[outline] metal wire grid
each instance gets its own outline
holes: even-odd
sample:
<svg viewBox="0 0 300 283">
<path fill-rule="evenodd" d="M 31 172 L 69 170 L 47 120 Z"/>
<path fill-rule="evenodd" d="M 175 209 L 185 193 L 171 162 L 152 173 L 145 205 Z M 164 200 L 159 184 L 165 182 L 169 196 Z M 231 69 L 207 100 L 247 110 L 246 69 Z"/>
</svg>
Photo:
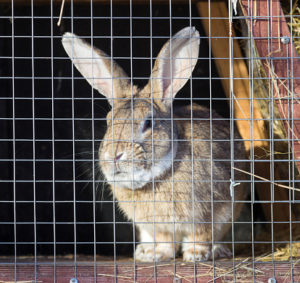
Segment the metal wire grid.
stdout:
<svg viewBox="0 0 300 283">
<path fill-rule="evenodd" d="M 105 117 L 97 117 L 93 103 L 98 101 L 103 103 L 104 99 L 98 96 L 91 87 L 87 96 L 81 97 L 76 92 L 76 81 L 84 80 L 75 75 L 74 68 L 71 68 L 71 76 L 67 77 L 55 74 L 55 63 L 60 60 L 65 61 L 70 60 L 64 56 L 55 56 L 54 41 L 61 39 L 60 35 L 54 35 L 54 26 L 58 18 L 54 14 L 55 6 L 51 2 L 50 9 L 50 16 L 35 16 L 35 3 L 31 0 L 30 11 L 30 16 L 15 16 L 15 8 L 14 1 L 11 2 L 11 16 L 2 16 L 3 21 L 11 18 L 11 35 L 1 35 L 1 39 L 9 39 L 11 43 L 11 56 L 3 55 L 0 59 L 11 60 L 11 74 L 1 78 L 1 80 L 9 80 L 11 84 L 11 95 L 2 95 L 1 99 L 7 103 L 11 101 L 11 115 L 2 116 L 1 120 L 7 123 L 11 122 L 12 134 L 2 137 L 0 142 L 7 142 L 12 149 L 11 155 L 1 159 L 4 164 L 12 167 L 12 178 L 2 178 L 1 183 L 9 185 L 13 192 L 13 198 L 0 201 L 1 203 L 13 205 L 13 221 L 4 219 L 2 225 L 13 225 L 13 241 L 0 241 L 1 246 L 13 245 L 14 282 L 18 280 L 18 267 L 20 263 L 18 251 L 18 245 L 33 245 L 33 257 L 30 263 L 34 266 L 33 280 L 38 283 L 37 270 L 38 265 L 42 263 L 39 258 L 38 246 L 45 244 L 52 246 L 53 250 L 51 254 L 54 258 L 49 262 L 54 268 L 52 280 L 56 281 L 56 267 L 60 264 L 57 260 L 57 246 L 72 244 L 73 250 L 74 279 L 78 277 L 77 268 L 81 263 L 78 259 L 78 246 L 82 244 L 89 244 L 93 246 L 94 281 L 97 281 L 97 265 L 102 263 L 97 260 L 97 244 L 113 244 L 114 282 L 118 281 L 117 259 L 117 245 L 122 243 L 117 241 L 116 225 L 124 223 L 117 219 L 116 210 L 117 205 L 115 201 L 98 199 L 96 193 L 99 184 L 103 184 L 105 180 L 97 179 L 97 164 L 99 160 L 95 152 L 102 138 L 96 138 L 95 121 L 105 122 Z M 95 16 L 93 3 L 89 3 L 90 11 L 90 16 L 80 16 L 74 15 L 74 9 L 75 3 L 71 2 L 70 7 L 70 16 L 64 16 L 63 20 L 70 19 L 70 32 L 77 32 L 74 23 L 84 20 L 90 20 L 90 33 L 86 37 L 91 40 L 91 45 L 95 46 L 94 39 L 108 39 L 95 33 L 94 19 L 105 19 L 110 21 L 110 43 L 111 55 L 115 60 L 130 59 L 131 82 L 149 77 L 135 77 L 133 73 L 135 60 L 155 59 L 156 54 L 152 53 L 153 48 L 152 41 L 160 36 L 155 36 L 152 27 L 155 20 L 169 20 L 169 36 L 163 36 L 165 40 L 174 34 L 174 22 L 185 19 L 190 27 L 193 21 L 198 21 L 199 17 L 192 15 L 192 2 L 188 3 L 188 14 L 182 17 L 176 16 L 159 17 L 153 16 L 153 2 L 149 3 L 149 17 L 133 15 L 133 3 L 129 3 L 129 16 L 114 16 L 114 3 L 110 1 L 110 14 L 106 16 Z M 216 78 L 212 71 L 211 37 L 201 35 L 202 41 L 205 37 L 208 41 L 209 66 L 208 77 L 198 77 L 193 74 L 189 88 L 189 98 L 191 103 L 209 99 L 210 120 L 211 128 L 214 120 L 212 113 L 215 101 L 224 101 L 229 100 L 222 97 L 215 98 L 213 94 L 213 85 Z M 149 36 L 134 36 L 133 31 L 133 23 L 134 19 L 150 20 L 150 57 L 143 57 L 135 58 L 133 54 L 133 41 L 137 39 L 145 39 Z M 81 224 L 89 224 L 93 226 L 93 241 L 78 242 L 77 203 L 92 205 L 92 221 L 85 221 Z M 257 181 L 252 176 L 250 181 L 251 187 L 251 198 L 249 202 L 251 206 L 251 226 L 252 266 L 254 271 L 256 266 L 254 225 L 255 203 L 265 203 L 255 199 L 254 186 Z M 114 42 L 116 38 L 130 39 L 130 57 L 114 56 Z M 97 204 L 112 203 L 112 221 L 97 223 Z M 73 225 L 73 241 L 67 242 L 57 240 L 57 226 L 58 222 L 63 225 L 69 224 Z M 97 241 L 97 225 L 104 223 L 113 225 L 113 238 L 107 242 Z M 57 221 L 57 204 L 69 204 L 73 205 L 73 221 Z M 17 205 L 21 203 L 33 204 L 33 220 L 25 221 L 18 221 Z M 27 39 L 31 41 L 31 56 L 17 56 L 15 50 L 15 39 Z M 40 38 L 50 39 L 50 56 L 35 56 L 35 40 Z M 194 83 L 198 80 L 209 80 L 209 96 L 205 98 L 194 97 Z M 76 121 L 91 121 L 91 131 L 90 138 L 76 138 Z M 66 118 L 56 117 L 55 103 L 60 100 L 70 101 L 71 116 Z M 274 132 L 271 125 L 269 132 L 270 137 L 270 162 L 271 182 L 275 182 L 274 172 L 275 158 L 274 142 L 283 140 L 274 138 Z M 56 122 L 71 121 L 71 138 L 56 138 Z M 72 199 L 57 200 L 57 184 L 71 182 L 72 190 Z M 52 205 L 52 221 L 38 221 L 37 206 L 44 203 Z M 77 184 L 92 183 L 92 200 L 78 200 L 77 191 Z M 33 241 L 18 241 L 18 228 L 20 224 L 33 226 Z M 71 80 L 71 88 L 67 97 L 56 97 L 55 90 L 56 81 Z M 19 19 L 31 20 L 30 35 L 15 35 L 15 22 Z M 36 19 L 42 19 L 51 22 L 50 34 L 36 36 L 34 23 Z M 91 101 L 90 114 L 89 118 L 76 117 L 76 101 Z M 32 184 L 33 199 L 19 201 L 17 194 L 17 185 Z M 52 224 L 52 241 L 38 241 L 38 228 L 39 224 Z M 31 61 L 31 74 L 20 76 L 16 75 L 15 61 L 20 59 Z M 76 164 L 89 161 L 91 165 L 91 177 L 77 180 Z M 38 183 L 50 183 L 52 191 L 52 198 L 45 200 L 37 200 Z M 39 59 L 50 60 L 51 68 L 51 76 L 39 76 L 36 71 L 36 63 Z M 38 178 L 36 169 L 40 162 L 51 162 L 51 177 L 45 180 Z M 51 121 L 51 131 L 50 138 L 38 138 L 37 121 Z M 259 59 L 253 52 L 253 42 L 249 40 L 249 69 L 251 89 L 255 80 L 264 78 L 253 77 L 254 60 Z M 46 80 L 50 82 L 51 97 L 40 97 L 36 90 L 36 84 L 38 80 Z M 115 35 L 114 22 L 120 19 L 129 21 L 129 35 L 121 36 Z M 16 122 L 29 121 L 32 126 L 32 136 L 17 136 Z M 71 178 L 58 178 L 57 166 L 58 162 L 71 162 Z M 71 157 L 65 158 L 56 158 L 57 142 L 71 144 Z M 50 104 L 51 114 L 49 118 L 37 117 L 37 101 L 45 101 Z M 76 144 L 82 142 L 90 142 L 91 157 L 77 158 Z M 31 80 L 31 95 L 19 95 L 15 89 L 19 80 Z M 30 103 L 31 115 L 18 118 L 16 109 L 18 101 L 24 103 L 27 99 Z M 38 158 L 38 142 L 49 142 L 51 146 L 51 156 L 46 158 Z M 32 146 L 31 153 L 32 157 L 18 158 L 18 144 L 30 142 Z M 283 160 L 289 164 L 289 179 L 281 181 L 295 187 L 297 182 L 294 173 L 293 166 L 294 160 L 289 157 Z M 18 179 L 18 162 L 22 162 L 27 166 L 32 166 L 32 172 L 31 177 Z M 229 99 L 230 105 L 231 137 L 231 146 L 234 147 L 234 126 L 233 99 Z M 256 161 L 253 149 L 250 153 L 251 172 L 253 175 Z M 272 252 L 275 253 L 274 242 L 275 244 L 273 225 L 271 225 L 271 240 Z M 234 281 L 237 282 L 235 267 L 237 261 L 234 255 L 231 260 L 234 273 Z M 134 246 L 137 241 L 135 237 L 135 225 L 132 229 L 133 241 L 123 242 Z M 231 93 L 233 93 L 233 86 L 236 79 L 231 68 Z M 217 276 L 215 272 L 216 261 L 213 255 L 212 262 L 214 280 Z M 294 192 L 289 195 L 289 203 L 297 201 Z M 154 263 L 153 277 L 157 280 L 157 264 Z M 291 258 L 289 262 L 292 275 L 295 261 Z M 229 57 L 232 65 L 234 61 L 231 44 Z M 240 35 L 240 39 L 251 39 L 251 28 L 247 37 Z M 275 259 L 273 257 L 273 277 L 276 277 Z M 169 1 L 169 14 L 172 15 L 173 2 Z M 244 17 L 230 15 L 229 22 L 233 19 L 240 19 Z M 269 79 L 270 98 L 274 97 L 272 92 L 271 81 Z M 179 261 L 174 258 L 174 275 Z M 290 229 L 290 242 L 292 256 L 292 229 Z M 213 181 L 211 172 L 210 186 L 213 193 Z M 270 113 L 274 113 L 273 103 L 270 103 Z M 289 221 L 290 225 L 297 222 L 290 217 Z M 194 264 L 194 275 L 196 279 L 197 269 Z M 271 121 L 280 120 L 272 115 Z M 251 100 L 255 100 L 254 93 L 251 93 Z M 134 279 L 138 278 L 134 267 Z M 290 141 L 294 137 L 288 136 L 286 140 Z M 229 0 L 229 11 L 233 11 Z M 209 153 L 213 160 L 213 151 Z M 231 234 L 234 240 L 234 229 Z M 134 258 L 133 267 L 137 264 Z M 253 281 L 256 275 L 253 270 Z M 210 140 L 214 140 L 211 132 Z M 275 190 L 273 183 L 271 192 Z M 272 198 L 271 205 L 276 201 Z M 5 261 L 0 264 L 12 263 Z M 187 98 L 177 98 L 183 101 Z M 289 147 L 289 153 L 294 148 Z M 173 235 L 175 240 L 175 225 Z M 192 156 L 192 160 L 198 157 Z M 292 0 L 290 4 L 292 11 Z M 230 43 L 235 39 L 231 38 Z"/>
</svg>

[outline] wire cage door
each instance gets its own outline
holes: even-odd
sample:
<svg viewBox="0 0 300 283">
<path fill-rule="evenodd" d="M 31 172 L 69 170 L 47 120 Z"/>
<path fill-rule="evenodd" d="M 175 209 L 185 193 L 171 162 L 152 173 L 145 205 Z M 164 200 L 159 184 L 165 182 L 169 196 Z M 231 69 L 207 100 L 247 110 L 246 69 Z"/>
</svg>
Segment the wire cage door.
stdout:
<svg viewBox="0 0 300 283">
<path fill-rule="evenodd" d="M 299 81 L 299 2 L 294 0 L 236 1 L 148 1 L 128 0 L 86 1 L 2 0 L 0 4 L 0 82 L 1 86 L 0 177 L 0 282 L 283 282 L 299 282 L 299 199 L 298 170 L 299 158 L 298 109 Z"/>
</svg>

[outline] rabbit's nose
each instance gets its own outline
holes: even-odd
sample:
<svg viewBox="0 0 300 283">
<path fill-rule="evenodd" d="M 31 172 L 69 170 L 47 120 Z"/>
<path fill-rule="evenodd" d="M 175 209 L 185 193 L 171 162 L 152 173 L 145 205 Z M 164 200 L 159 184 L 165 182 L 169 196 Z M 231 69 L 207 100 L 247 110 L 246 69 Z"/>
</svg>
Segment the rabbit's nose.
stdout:
<svg viewBox="0 0 300 283">
<path fill-rule="evenodd" d="M 114 158 L 114 162 L 116 162 L 120 160 L 123 155 L 123 153 L 121 153 L 117 154 Z"/>
</svg>

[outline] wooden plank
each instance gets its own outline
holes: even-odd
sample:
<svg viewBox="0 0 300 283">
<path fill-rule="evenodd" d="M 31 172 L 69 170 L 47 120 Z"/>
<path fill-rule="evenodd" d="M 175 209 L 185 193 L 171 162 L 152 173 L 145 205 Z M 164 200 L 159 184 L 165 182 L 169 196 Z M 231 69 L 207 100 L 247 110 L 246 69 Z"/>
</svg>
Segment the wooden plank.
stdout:
<svg viewBox="0 0 300 283">
<path fill-rule="evenodd" d="M 70 278 L 75 278 L 80 282 L 88 283 L 91 282 L 142 282 L 151 282 L 173 283 L 175 277 L 183 283 L 194 282 L 208 282 L 212 281 L 217 282 L 252 282 L 254 277 L 257 282 L 268 282 L 268 279 L 274 276 L 279 283 L 288 282 L 298 282 L 300 279 L 300 267 L 299 262 L 279 262 L 275 263 L 269 262 L 256 262 L 253 270 L 252 258 L 248 259 L 235 259 L 233 266 L 233 260 L 216 260 L 214 263 L 209 261 L 205 262 L 191 263 L 183 262 L 179 259 L 174 262 L 151 263 L 134 263 L 132 259 L 128 259 L 114 262 L 111 257 L 102 258 L 101 262 L 94 262 L 92 256 L 89 261 L 81 262 L 78 257 L 75 267 L 74 260 L 62 261 L 57 260 L 55 266 L 53 259 L 45 262 L 31 260 L 23 263 L 18 262 L 16 266 L 14 264 L 0 263 L 0 282 L 41 282 L 46 283 L 54 282 L 61 283 L 70 282 Z M 293 265 L 293 273 L 291 273 L 291 265 Z"/>
<path fill-rule="evenodd" d="M 235 118 L 237 118 L 237 126 L 241 135 L 245 141 L 245 147 L 248 152 L 252 146 L 251 143 L 253 142 L 254 147 L 264 147 L 268 146 L 268 142 L 261 139 L 267 139 L 267 134 L 258 105 L 255 100 L 251 100 L 249 88 L 249 77 L 247 67 L 244 61 L 242 53 L 237 40 L 233 40 L 233 54 L 234 62 L 233 66 L 234 86 L 234 94 L 236 98 L 234 106 L 234 110 Z M 201 20 L 207 35 L 211 38 L 211 47 L 217 69 L 226 95 L 229 99 L 231 97 L 230 90 L 230 69 L 229 48 L 229 30 L 228 11 L 226 3 L 211 3 L 211 16 L 208 10 L 209 6 L 208 2 L 202 2 L 197 4 L 198 10 L 201 17 L 208 18 L 209 16 L 219 18 L 211 20 L 205 19 Z M 253 127 L 253 137 L 251 133 L 251 127 Z M 253 116 L 251 109 L 253 105 Z M 209 24 L 211 29 L 209 34 Z M 233 32 L 233 37 L 235 37 L 234 30 Z"/>
<path fill-rule="evenodd" d="M 298 170 L 300 165 L 300 105 L 298 100 L 300 96 L 300 60 L 292 40 L 279 0 L 267 1 L 268 0 L 255 1 L 241 0 L 241 4 L 244 15 L 246 16 L 249 27 L 252 27 L 252 32 L 258 54 L 262 61 L 267 77 L 271 82 L 271 86 L 270 90 L 278 107 L 280 115 L 283 120 L 287 135 L 290 140 Z M 284 37 L 289 38 L 289 43 L 285 44 L 280 41 Z"/>
<path fill-rule="evenodd" d="M 254 159 L 266 159 L 266 152 L 270 152 L 270 146 L 268 142 L 268 133 L 264 125 L 264 121 L 255 98 L 251 98 L 251 93 L 249 87 L 249 76 L 247 66 L 242 58 L 243 56 L 239 44 L 237 40 L 233 40 L 233 76 L 234 78 L 233 91 L 236 98 L 234 101 L 234 114 L 236 119 L 236 124 L 242 137 L 245 141 L 245 147 L 249 155 L 252 147 L 254 148 Z M 230 74 L 229 45 L 230 36 L 229 33 L 229 19 L 227 4 L 222 2 L 210 2 L 210 16 L 209 14 L 209 6 L 208 2 L 199 2 L 197 5 L 200 16 L 206 19 L 201 20 L 207 35 L 211 38 L 211 46 L 218 72 L 222 80 L 223 88 L 227 97 L 231 98 L 230 89 Z M 289 205 L 285 203 L 277 203 L 273 203 L 273 209 L 269 203 L 264 204 L 263 208 L 266 219 L 270 221 L 290 221 Z M 271 188 L 269 183 L 265 182 L 256 183 L 256 190 L 261 201 L 271 201 Z M 259 176 L 263 177 L 270 180 L 270 166 L 269 162 L 263 162 L 259 161 L 254 163 L 254 173 Z M 288 193 L 283 189 L 274 189 L 274 200 L 288 200 Z M 279 229 L 289 229 L 288 224 L 283 223 L 276 226 Z M 279 181 L 280 177 L 275 167 L 275 179 Z M 236 37 L 233 29 L 232 31 L 232 38 Z M 217 19 L 206 20 L 209 16 Z"/>
</svg>

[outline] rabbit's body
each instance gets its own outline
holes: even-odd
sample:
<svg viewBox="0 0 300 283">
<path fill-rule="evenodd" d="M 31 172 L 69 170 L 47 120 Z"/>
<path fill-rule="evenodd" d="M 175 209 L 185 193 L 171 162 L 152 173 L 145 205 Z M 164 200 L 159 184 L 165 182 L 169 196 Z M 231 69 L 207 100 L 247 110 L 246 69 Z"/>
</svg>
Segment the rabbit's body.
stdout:
<svg viewBox="0 0 300 283">
<path fill-rule="evenodd" d="M 223 119 L 213 111 L 214 120 L 211 127 L 207 108 L 193 104 L 193 130 L 191 130 L 191 107 L 183 107 L 174 109 L 173 124 L 178 135 L 177 139 L 177 148 L 173 163 L 160 175 L 150 181 L 141 188 L 135 190 L 119 187 L 117 181 L 112 187 L 113 192 L 123 213 L 138 226 L 141 232 L 141 242 L 153 242 L 156 233 L 155 242 L 181 242 L 190 236 L 192 242 L 212 242 L 212 233 L 211 222 L 224 224 L 214 224 L 214 241 L 219 242 L 230 227 L 232 216 L 232 205 L 230 191 L 231 156 L 229 122 Z M 137 253 L 137 257 L 142 260 L 147 261 L 155 259 L 165 259 L 174 256 L 174 251 L 180 247 L 170 247 L 167 255 L 161 254 L 158 248 L 155 254 L 150 251 Z M 235 144 L 235 159 L 245 159 L 243 144 Z M 245 191 L 242 185 L 235 190 L 235 200 L 243 200 L 245 196 Z M 217 256 L 228 256 L 228 251 L 219 244 Z M 243 204 L 239 203 L 234 205 L 234 215 L 238 215 Z M 209 258 L 211 252 L 206 249 L 197 259 Z M 190 260 L 194 256 L 189 252 L 185 254 L 185 259 Z M 202 237 L 193 241 L 193 231 Z M 238 172 L 235 178 L 240 180 L 243 178 Z M 235 139 L 240 139 L 239 135 L 235 133 Z M 210 133 L 215 141 L 211 142 Z M 213 206 L 213 219 L 212 216 L 212 204 Z M 213 202 L 211 192 L 213 190 Z M 168 250 L 164 246 L 163 251 Z M 194 248 L 192 243 L 192 254 Z M 204 243 L 203 247 L 208 247 Z"/>
<path fill-rule="evenodd" d="M 66 34 L 63 41 L 65 48 L 75 65 L 93 86 L 109 98 L 112 108 L 107 117 L 108 127 L 99 151 L 100 163 L 103 172 L 123 213 L 139 227 L 141 242 L 136 249 L 136 259 L 144 261 L 168 260 L 174 257 L 182 242 L 183 260 L 197 260 L 210 259 L 213 251 L 215 257 L 229 255 L 228 249 L 221 245 L 211 245 L 221 240 L 230 226 L 231 221 L 237 217 L 241 208 L 241 203 L 232 203 L 230 180 L 232 172 L 231 151 L 235 159 L 244 160 L 244 150 L 242 142 L 235 143 L 232 148 L 229 122 L 205 108 L 195 104 L 191 107 L 171 108 L 172 100 L 181 87 L 186 83 L 197 61 L 199 42 L 199 33 L 193 28 L 185 28 L 174 36 L 171 41 L 165 44 L 157 59 L 148 84 L 141 90 L 129 83 L 123 70 L 110 60 L 101 50 L 93 49 L 74 35 Z M 234 190 L 234 200 L 243 200 L 245 193 L 242 185 Z M 235 174 L 235 179 L 241 180 L 242 176 Z M 241 139 L 235 130 L 235 139 Z M 243 168 L 242 161 L 238 166 Z"/>
</svg>

